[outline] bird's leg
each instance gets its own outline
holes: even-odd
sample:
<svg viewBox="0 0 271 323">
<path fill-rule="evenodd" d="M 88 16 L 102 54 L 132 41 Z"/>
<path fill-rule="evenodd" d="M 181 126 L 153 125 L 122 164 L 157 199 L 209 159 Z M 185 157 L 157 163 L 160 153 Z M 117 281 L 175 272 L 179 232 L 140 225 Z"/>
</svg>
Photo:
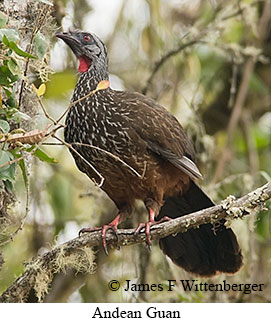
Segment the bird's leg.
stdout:
<svg viewBox="0 0 271 323">
<path fill-rule="evenodd" d="M 101 227 L 88 228 L 84 228 L 79 231 L 79 236 L 83 233 L 88 232 L 92 232 L 101 230 L 102 236 L 102 242 L 103 248 L 107 256 L 108 254 L 108 252 L 106 240 L 106 235 L 107 231 L 111 229 L 117 238 L 118 238 L 116 231 L 117 231 L 117 228 L 120 222 L 120 212 L 115 218 L 113 221 L 106 225 L 104 225 Z"/>
<path fill-rule="evenodd" d="M 165 216 L 158 221 L 155 220 L 155 212 L 152 208 L 148 208 L 149 212 L 149 218 L 148 222 L 144 223 L 139 223 L 135 231 L 134 235 L 138 235 L 142 228 L 145 228 L 146 242 L 149 248 L 151 247 L 151 238 L 150 229 L 152 225 L 158 224 L 162 222 L 171 220 L 172 219 L 166 216 Z"/>
</svg>

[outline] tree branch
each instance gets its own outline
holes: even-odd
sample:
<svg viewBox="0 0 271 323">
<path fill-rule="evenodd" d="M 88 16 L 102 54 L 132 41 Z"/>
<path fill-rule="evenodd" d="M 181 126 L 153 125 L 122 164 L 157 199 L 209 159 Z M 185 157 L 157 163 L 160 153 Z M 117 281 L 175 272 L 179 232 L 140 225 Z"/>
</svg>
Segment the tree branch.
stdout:
<svg viewBox="0 0 271 323">
<path fill-rule="evenodd" d="M 225 164 L 229 159 L 232 141 L 236 129 L 241 117 L 243 108 L 248 95 L 249 87 L 249 82 L 255 66 L 256 61 L 255 57 L 250 56 L 247 60 L 244 66 L 242 79 L 236 96 L 236 100 L 234 105 L 232 111 L 229 122 L 227 128 L 227 138 L 226 143 L 219 158 L 214 175 L 213 182 L 219 181 L 222 177 L 225 166 Z M 259 47 L 269 32 L 268 24 L 271 18 L 270 11 L 271 5 L 271 1 L 269 0 L 265 2 L 262 14 L 259 20 L 258 31 L 259 37 L 255 44 L 255 45 Z"/>
<path fill-rule="evenodd" d="M 204 28 L 195 38 L 190 40 L 185 43 L 181 42 L 177 48 L 171 50 L 165 54 L 155 63 L 151 73 L 147 80 L 145 85 L 141 92 L 145 95 L 148 91 L 150 87 L 155 75 L 165 62 L 173 56 L 177 55 L 178 54 L 188 47 L 192 46 L 198 43 L 204 43 L 206 42 L 202 40 L 206 34 L 208 34 L 209 29 L 212 29 L 212 25 L 208 28 Z M 229 15 L 225 16 L 221 18 L 221 22 L 235 17 L 243 13 L 244 9 L 242 8 L 238 8 L 238 10 Z M 255 6 L 258 2 L 259 1 L 256 1 L 251 4 L 251 6 Z M 217 30 L 217 24 L 215 21 L 213 28 Z M 261 31 L 264 27 L 260 25 L 259 30 Z M 216 16 L 220 11 L 220 9 L 216 11 Z M 200 25 L 199 28 L 201 28 Z"/>
<path fill-rule="evenodd" d="M 199 40 L 200 36 L 199 36 L 194 39 L 186 43 L 182 43 L 175 49 L 173 49 L 168 52 L 163 56 L 156 62 L 150 76 L 149 77 L 144 88 L 142 89 L 142 93 L 145 94 L 147 93 L 150 86 L 154 77 L 158 71 L 161 67 L 168 59 L 184 50 L 184 49 L 193 45 L 201 41 Z"/>
<path fill-rule="evenodd" d="M 101 246 L 101 231 L 94 232 L 85 234 L 69 241 L 39 256 L 27 265 L 25 272 L 1 295 L 0 302 L 25 302 L 33 288 L 37 292 L 37 281 L 45 284 L 46 286 L 38 298 L 42 299 L 48 292 L 48 287 L 52 280 L 55 273 L 66 269 L 71 262 L 67 261 L 65 266 L 59 263 L 65 264 L 65 259 L 82 259 L 87 260 L 81 254 L 90 255 L 85 252 L 95 246 Z M 208 223 L 214 223 L 222 219 L 230 220 L 246 216 L 253 212 L 257 212 L 263 208 L 265 202 L 271 198 L 271 181 L 263 186 L 249 193 L 238 199 L 232 196 L 230 196 L 219 204 L 210 208 L 206 209 L 183 216 L 161 224 L 155 225 L 151 228 L 151 236 L 153 241 L 180 232 L 184 232 L 192 228 L 196 228 L 200 225 Z M 134 229 L 117 230 L 118 239 L 109 231 L 107 235 L 107 244 L 113 248 L 145 242 L 144 229 L 138 236 L 134 237 Z M 80 268 L 86 270 L 86 263 L 81 266 L 77 264 L 76 269 L 80 272 Z M 93 268 L 93 261 L 91 266 L 90 272 Z"/>
<path fill-rule="evenodd" d="M 241 83 L 237 94 L 236 99 L 230 118 L 227 128 L 227 138 L 226 143 L 219 158 L 214 175 L 213 182 L 216 182 L 220 180 L 223 174 L 225 168 L 225 164 L 229 159 L 232 142 L 239 120 L 240 119 L 244 104 L 247 97 L 249 86 L 249 81 L 255 65 L 255 57 L 249 57 L 245 64 Z"/>
</svg>

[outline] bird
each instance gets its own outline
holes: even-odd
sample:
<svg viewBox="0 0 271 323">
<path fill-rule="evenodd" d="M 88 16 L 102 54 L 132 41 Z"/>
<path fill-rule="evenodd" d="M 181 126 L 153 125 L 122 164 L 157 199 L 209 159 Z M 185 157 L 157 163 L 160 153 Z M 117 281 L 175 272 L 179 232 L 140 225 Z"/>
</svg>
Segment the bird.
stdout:
<svg viewBox="0 0 271 323">
<path fill-rule="evenodd" d="M 69 144 L 71 153 L 79 170 L 86 174 L 94 183 L 100 183 L 101 188 L 115 204 L 118 210 L 116 217 L 110 223 L 97 228 L 82 228 L 80 234 L 101 229 L 102 243 L 107 254 L 106 234 L 110 230 L 117 234 L 118 225 L 131 217 L 137 200 L 143 201 L 148 213 L 148 222 L 139 223 L 135 231 L 135 236 L 144 228 L 147 245 L 151 245 L 151 227 L 155 224 L 185 215 L 214 205 L 213 201 L 203 192 L 198 183 L 202 176 L 195 162 L 195 152 L 192 141 L 188 137 L 178 120 L 167 109 L 151 98 L 136 92 L 115 90 L 110 87 L 107 48 L 96 34 L 75 29 L 55 34 L 56 37 L 64 41 L 75 55 L 79 62 L 78 69 L 79 77 L 72 96 L 65 122 L 64 135 L 65 142 Z M 221 273 L 234 274 L 243 266 L 243 256 L 236 237 L 232 229 L 225 226 L 225 219 L 215 224 L 204 224 L 195 229 L 191 229 L 186 232 L 160 239 L 159 244 L 162 251 L 178 266 L 194 275 L 208 277 Z"/>
</svg>

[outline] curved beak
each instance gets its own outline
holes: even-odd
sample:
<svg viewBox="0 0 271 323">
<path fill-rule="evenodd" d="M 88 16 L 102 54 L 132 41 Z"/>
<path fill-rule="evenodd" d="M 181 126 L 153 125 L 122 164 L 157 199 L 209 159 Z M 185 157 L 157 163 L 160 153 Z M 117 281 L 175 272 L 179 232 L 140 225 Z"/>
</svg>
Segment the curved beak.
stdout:
<svg viewBox="0 0 271 323">
<path fill-rule="evenodd" d="M 72 32 L 61 32 L 55 34 L 55 37 L 62 39 L 71 49 L 76 56 L 79 57 L 83 54 L 82 48 L 82 44 Z"/>
</svg>

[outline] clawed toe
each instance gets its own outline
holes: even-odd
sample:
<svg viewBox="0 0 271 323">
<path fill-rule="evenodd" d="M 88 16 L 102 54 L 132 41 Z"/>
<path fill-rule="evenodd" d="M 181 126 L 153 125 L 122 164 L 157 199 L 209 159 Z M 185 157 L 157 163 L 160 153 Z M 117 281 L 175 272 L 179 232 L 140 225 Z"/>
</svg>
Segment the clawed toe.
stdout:
<svg viewBox="0 0 271 323">
<path fill-rule="evenodd" d="M 166 216 L 157 221 L 155 221 L 153 215 L 151 214 L 148 222 L 144 223 L 139 223 L 134 233 L 135 236 L 137 236 L 141 230 L 141 229 L 145 228 L 145 232 L 147 247 L 148 245 L 149 250 L 151 250 L 151 235 L 150 230 L 152 226 L 156 224 L 160 224 L 162 222 L 168 221 L 172 219 Z"/>
<path fill-rule="evenodd" d="M 116 230 L 117 232 L 117 227 L 114 226 L 114 225 L 108 224 L 110 225 L 104 225 L 102 228 L 102 243 L 105 254 L 108 255 L 108 251 L 106 239 L 106 235 L 107 231 L 111 229 L 113 232 L 117 240 L 118 240 L 118 236 Z"/>
<path fill-rule="evenodd" d="M 110 223 L 107 225 L 103 225 L 102 227 L 86 228 L 82 228 L 79 232 L 79 236 L 80 236 L 84 233 L 89 232 L 100 231 L 101 229 L 102 243 L 102 244 L 105 254 L 108 255 L 108 251 L 106 239 L 106 234 L 108 230 L 112 230 L 117 240 L 118 240 L 117 229 L 120 219 L 120 215 L 118 214 L 116 218 Z"/>
<path fill-rule="evenodd" d="M 96 227 L 92 228 L 83 228 L 79 231 L 78 236 L 80 237 L 83 233 L 92 232 L 98 231 L 102 229 L 101 227 Z"/>
<path fill-rule="evenodd" d="M 151 221 L 144 223 L 139 223 L 134 233 L 135 236 L 137 236 L 141 230 L 141 229 L 145 228 L 145 230 L 146 242 L 149 249 L 151 248 L 151 238 L 150 229 L 152 225 L 157 224 L 154 222 L 149 222 Z"/>
<path fill-rule="evenodd" d="M 115 236 L 118 241 L 117 229 L 120 219 L 120 215 L 118 215 L 112 222 L 107 225 L 103 225 L 102 227 L 86 228 L 82 228 L 79 232 L 79 236 L 80 236 L 85 233 L 90 232 L 101 231 L 102 244 L 105 254 L 108 255 L 108 251 L 106 237 L 107 231 L 111 230 Z M 149 250 L 151 250 L 151 235 L 150 231 L 152 226 L 156 224 L 158 224 L 165 221 L 172 220 L 168 217 L 164 217 L 157 221 L 154 220 L 154 216 L 153 212 L 150 212 L 150 214 L 149 221 L 145 223 L 139 223 L 134 233 L 136 237 L 144 227 L 145 230 L 146 242 Z"/>
</svg>

